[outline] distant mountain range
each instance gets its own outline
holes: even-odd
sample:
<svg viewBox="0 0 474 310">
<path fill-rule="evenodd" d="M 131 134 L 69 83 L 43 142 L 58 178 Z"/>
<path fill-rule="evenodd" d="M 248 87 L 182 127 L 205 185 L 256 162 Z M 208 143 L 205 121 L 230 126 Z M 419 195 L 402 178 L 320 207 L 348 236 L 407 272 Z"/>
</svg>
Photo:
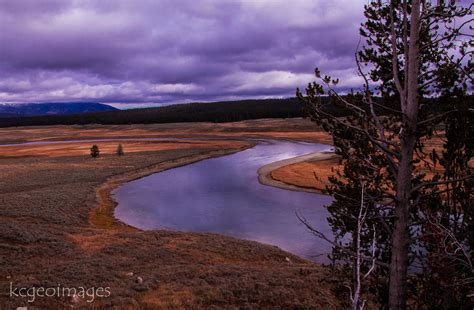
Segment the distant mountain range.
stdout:
<svg viewBox="0 0 474 310">
<path fill-rule="evenodd" d="M 76 114 L 94 112 L 113 111 L 118 109 L 111 106 L 95 102 L 64 102 L 60 103 L 52 102 L 50 103 L 32 103 L 10 104 L 0 104 L 0 117 L 21 117 L 30 116 L 53 115 L 57 115 Z"/>
</svg>

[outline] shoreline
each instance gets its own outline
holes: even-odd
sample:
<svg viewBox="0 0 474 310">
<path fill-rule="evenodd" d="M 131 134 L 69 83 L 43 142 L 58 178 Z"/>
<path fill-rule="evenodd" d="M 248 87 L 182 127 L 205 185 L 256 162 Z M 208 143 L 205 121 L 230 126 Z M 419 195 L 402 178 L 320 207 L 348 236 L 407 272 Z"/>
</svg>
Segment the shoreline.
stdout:
<svg viewBox="0 0 474 310">
<path fill-rule="evenodd" d="M 112 198 L 112 191 L 124 183 L 139 179 L 147 176 L 167 170 L 194 163 L 204 160 L 233 154 L 253 147 L 257 144 L 249 142 L 247 146 L 232 149 L 228 149 L 206 152 L 195 155 L 181 157 L 171 160 L 161 162 L 139 170 L 124 174 L 111 177 L 103 183 L 96 189 L 94 202 L 92 202 L 93 206 L 89 214 L 89 223 L 92 228 L 115 229 L 129 231 L 142 231 L 139 229 L 129 225 L 121 221 L 114 216 L 114 211 L 118 203 Z"/>
<path fill-rule="evenodd" d="M 258 169 L 258 178 L 259 182 L 263 185 L 270 186 L 282 189 L 295 191 L 315 193 L 319 194 L 323 194 L 322 191 L 311 187 L 303 187 L 290 184 L 274 179 L 271 174 L 275 170 L 282 167 L 293 164 L 311 160 L 312 161 L 322 161 L 338 157 L 334 152 L 320 151 L 279 161 L 274 162 L 263 166 Z"/>
<path fill-rule="evenodd" d="M 234 149 L 217 150 L 189 156 L 185 156 L 171 160 L 158 163 L 142 169 L 124 174 L 111 177 L 99 186 L 96 190 L 92 208 L 88 216 L 90 226 L 94 228 L 111 229 L 115 229 L 125 231 L 141 231 L 140 229 L 129 225 L 121 221 L 114 216 L 114 211 L 118 203 L 112 198 L 112 191 L 125 183 L 139 179 L 156 173 L 186 165 L 195 163 L 204 160 L 229 155 L 249 149 L 253 147 L 257 144 L 248 140 L 243 140 L 249 143 L 247 146 Z M 270 163 L 261 167 L 257 171 L 259 184 L 270 186 L 286 190 L 323 194 L 322 191 L 314 188 L 298 186 L 290 184 L 275 179 L 270 175 L 273 171 L 281 167 L 310 160 L 315 161 L 320 161 L 335 158 L 336 156 L 334 152 L 323 151 L 319 152 L 315 152 L 299 156 Z"/>
</svg>

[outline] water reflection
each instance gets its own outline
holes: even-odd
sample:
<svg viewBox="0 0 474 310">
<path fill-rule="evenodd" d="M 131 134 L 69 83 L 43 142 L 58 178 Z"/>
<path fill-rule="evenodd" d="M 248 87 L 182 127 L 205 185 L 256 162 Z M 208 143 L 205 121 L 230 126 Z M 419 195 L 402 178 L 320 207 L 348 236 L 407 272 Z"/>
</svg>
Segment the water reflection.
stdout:
<svg viewBox="0 0 474 310">
<path fill-rule="evenodd" d="M 263 141 L 255 147 L 232 155 L 208 160 L 154 174 L 144 178 L 127 183 L 115 190 L 113 194 L 118 203 L 115 213 L 117 218 L 133 226 L 143 229 L 169 229 L 185 231 L 215 232 L 274 245 L 303 257 L 326 262 L 325 256 L 313 258 L 317 255 L 330 252 L 330 245 L 311 235 L 295 216 L 295 211 L 301 212 L 315 227 L 331 235 L 327 220 L 328 211 L 323 207 L 331 202 L 332 197 L 309 193 L 284 190 L 262 185 L 257 180 L 257 169 L 269 163 L 317 151 L 326 151 L 330 149 L 328 145 L 278 141 Z"/>
</svg>

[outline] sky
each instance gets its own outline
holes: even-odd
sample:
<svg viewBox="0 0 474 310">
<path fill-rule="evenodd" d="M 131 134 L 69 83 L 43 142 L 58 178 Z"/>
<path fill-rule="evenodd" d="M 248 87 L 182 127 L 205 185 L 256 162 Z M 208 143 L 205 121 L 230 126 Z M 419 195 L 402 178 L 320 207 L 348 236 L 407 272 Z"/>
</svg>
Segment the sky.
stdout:
<svg viewBox="0 0 474 310">
<path fill-rule="evenodd" d="M 339 77 L 341 90 L 362 85 L 355 69 L 354 54 L 359 37 L 358 29 L 363 17 L 363 6 L 368 0 L 193 0 L 0 0 L 0 103 L 90 101 L 108 103 L 118 107 L 130 107 L 201 101 L 234 100 L 250 98 L 277 98 L 294 96 L 296 87 L 304 88 L 313 78 L 314 67 L 319 67 L 323 73 Z"/>
</svg>

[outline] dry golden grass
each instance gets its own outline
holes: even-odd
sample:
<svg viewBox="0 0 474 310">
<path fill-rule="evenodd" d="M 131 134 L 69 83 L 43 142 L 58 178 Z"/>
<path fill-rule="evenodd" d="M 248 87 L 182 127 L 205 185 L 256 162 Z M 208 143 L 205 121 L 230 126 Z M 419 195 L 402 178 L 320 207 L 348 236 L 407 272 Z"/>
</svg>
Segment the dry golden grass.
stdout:
<svg viewBox="0 0 474 310">
<path fill-rule="evenodd" d="M 111 230 L 105 231 L 95 231 L 90 231 L 73 234 L 68 234 L 67 237 L 80 246 L 83 251 L 90 253 L 95 253 L 99 252 L 104 249 L 108 245 L 115 245 L 120 244 L 121 240 L 117 236 L 118 231 Z"/>
<path fill-rule="evenodd" d="M 25 127 L 13 128 L 0 128 L 0 144 L 23 142 L 54 140 L 110 139 L 125 138 L 143 138 L 184 137 L 188 136 L 199 137 L 214 137 L 239 138 L 243 137 L 296 139 L 331 143 L 331 139 L 329 135 L 320 131 L 316 125 L 309 120 L 297 118 L 293 119 L 265 119 L 228 123 L 183 123 L 136 125 L 90 125 Z"/>
<path fill-rule="evenodd" d="M 317 190 L 323 190 L 329 182 L 328 181 L 328 177 L 334 175 L 334 169 L 337 169 L 339 160 L 340 159 L 334 158 L 332 159 L 317 161 L 309 161 L 292 164 L 278 168 L 271 173 L 271 177 L 279 181 L 293 185 L 306 188 L 313 188 Z"/>
<path fill-rule="evenodd" d="M 116 141 L 84 142 L 65 143 L 38 145 L 6 146 L 0 146 L 0 157 L 22 157 L 29 156 L 40 157 L 45 156 L 50 157 L 73 156 L 88 156 L 90 153 L 90 149 L 93 144 L 97 144 L 102 155 L 111 154 L 115 154 L 118 144 L 122 144 L 125 153 L 157 152 L 167 150 L 172 150 L 187 149 L 191 148 L 196 149 L 220 147 L 225 148 L 233 147 L 236 143 L 232 141 L 154 141 L 122 141 L 118 140 Z"/>
</svg>

